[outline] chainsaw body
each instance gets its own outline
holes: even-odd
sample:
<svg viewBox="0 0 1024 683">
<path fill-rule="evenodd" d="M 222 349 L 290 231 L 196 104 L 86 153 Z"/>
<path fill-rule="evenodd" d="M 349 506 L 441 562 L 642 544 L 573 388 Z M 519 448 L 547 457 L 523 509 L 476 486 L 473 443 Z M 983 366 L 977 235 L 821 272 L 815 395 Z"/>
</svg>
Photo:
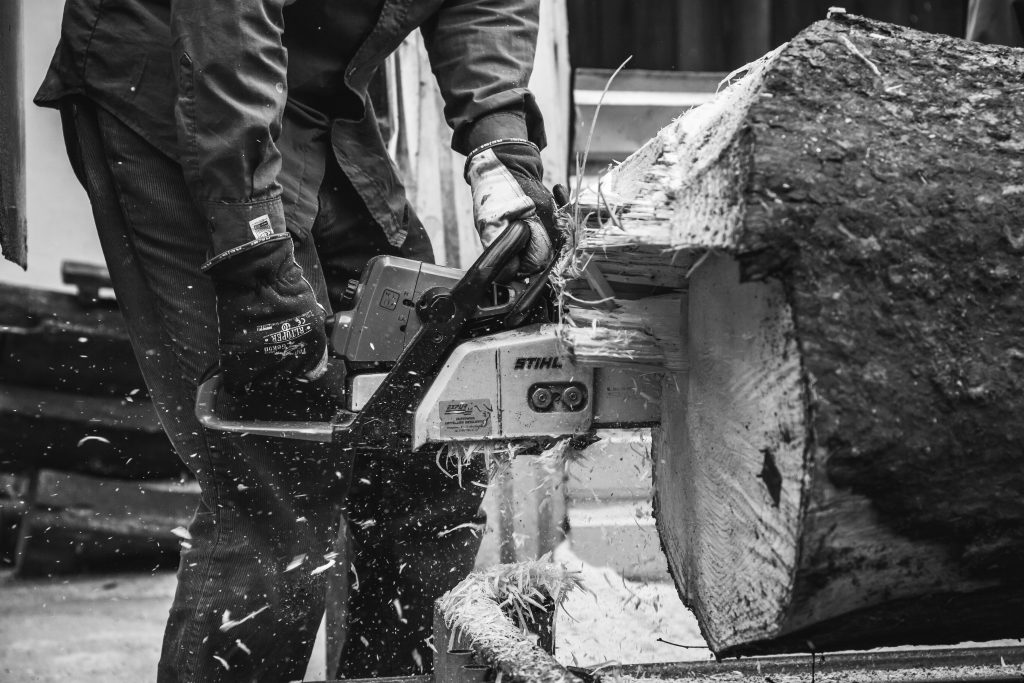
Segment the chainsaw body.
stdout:
<svg viewBox="0 0 1024 683">
<path fill-rule="evenodd" d="M 525 224 L 512 225 L 466 272 L 396 257 L 377 257 L 370 261 L 360 280 L 349 283 L 330 331 L 332 363 L 345 363 L 344 405 L 331 423 L 273 422 L 226 418 L 217 411 L 222 378 L 216 375 L 198 389 L 196 414 L 205 427 L 221 431 L 335 443 L 345 448 L 369 449 L 382 448 L 420 449 L 432 443 L 500 441 L 579 435 L 598 427 L 650 426 L 658 422 L 659 377 L 620 370 L 579 366 L 562 353 L 556 325 L 548 323 L 553 308 L 545 271 L 528 283 L 496 284 L 496 276 L 528 236 Z"/>
<path fill-rule="evenodd" d="M 334 318 L 330 342 L 332 355 L 345 360 L 350 370 L 356 371 L 378 364 L 394 364 L 424 324 L 425 308 L 433 299 L 433 294 L 451 290 L 464 275 L 465 271 L 398 257 L 378 256 L 369 261 L 360 280 L 350 280 Z M 522 289 L 521 283 L 505 286 L 494 284 L 469 319 L 479 320 L 500 315 L 507 310 Z"/>
<path fill-rule="evenodd" d="M 536 324 L 517 329 L 474 338 L 458 344 L 436 375 L 416 410 L 412 426 L 412 448 L 417 449 L 432 443 L 498 441 L 584 434 L 599 428 L 655 426 L 659 420 L 660 376 L 618 369 L 581 367 L 562 355 L 556 324 Z M 388 373 L 358 373 L 349 376 L 347 397 L 351 411 L 363 408 L 379 385 L 385 381 Z"/>
</svg>

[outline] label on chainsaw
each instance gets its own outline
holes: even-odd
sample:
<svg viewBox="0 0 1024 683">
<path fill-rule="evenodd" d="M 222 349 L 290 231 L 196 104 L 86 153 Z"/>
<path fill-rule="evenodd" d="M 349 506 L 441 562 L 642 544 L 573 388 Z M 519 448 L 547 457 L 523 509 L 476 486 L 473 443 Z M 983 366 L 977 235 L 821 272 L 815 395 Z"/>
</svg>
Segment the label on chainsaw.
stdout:
<svg viewBox="0 0 1024 683">
<path fill-rule="evenodd" d="M 439 401 L 439 410 L 441 426 L 440 435 L 442 439 L 449 438 L 483 436 L 489 436 L 491 432 L 491 424 L 492 408 L 490 400 L 484 399 L 459 401 Z"/>
</svg>

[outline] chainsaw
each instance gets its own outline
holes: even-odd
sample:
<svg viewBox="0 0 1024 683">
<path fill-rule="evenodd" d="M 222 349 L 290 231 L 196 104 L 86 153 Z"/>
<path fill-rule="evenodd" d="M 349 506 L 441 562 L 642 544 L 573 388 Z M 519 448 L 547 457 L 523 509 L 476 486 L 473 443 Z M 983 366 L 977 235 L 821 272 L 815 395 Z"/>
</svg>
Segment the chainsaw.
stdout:
<svg viewBox="0 0 1024 683">
<path fill-rule="evenodd" d="M 654 426 L 659 422 L 660 377 L 632 370 L 579 365 L 561 348 L 549 278 L 551 268 L 523 283 L 499 284 L 498 277 L 529 239 L 529 227 L 521 222 L 512 225 L 465 271 L 392 256 L 377 256 L 368 263 L 359 281 L 350 281 L 330 326 L 330 362 L 344 364 L 342 407 L 329 422 L 243 420 L 218 412 L 224 378 L 218 374 L 201 384 L 197 393 L 196 414 L 203 426 L 216 431 L 337 444 L 344 449 L 391 449 L 420 450 L 428 446 L 460 442 L 502 442 L 584 436 L 596 429 Z"/>
</svg>

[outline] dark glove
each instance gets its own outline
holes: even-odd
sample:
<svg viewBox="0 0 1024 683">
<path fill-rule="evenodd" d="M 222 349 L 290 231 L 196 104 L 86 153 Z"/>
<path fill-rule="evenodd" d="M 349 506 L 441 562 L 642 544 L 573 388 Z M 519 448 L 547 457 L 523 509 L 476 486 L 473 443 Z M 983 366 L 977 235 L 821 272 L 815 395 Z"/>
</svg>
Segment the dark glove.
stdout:
<svg viewBox="0 0 1024 683">
<path fill-rule="evenodd" d="M 465 174 L 472 190 L 475 223 L 483 245 L 488 246 L 512 223 L 518 220 L 526 221 L 531 229 L 531 239 L 519 255 L 517 275 L 527 276 L 544 270 L 558 254 L 566 240 L 555 219 L 555 209 L 551 193 L 542 185 L 543 171 L 539 148 L 525 139 L 501 139 L 482 145 L 471 152 L 467 159 Z"/>
<path fill-rule="evenodd" d="M 237 396 L 243 395 L 253 388 L 300 376 L 314 381 L 326 371 L 327 347 L 324 311 L 294 258 L 293 244 L 289 233 L 278 233 L 231 249 L 211 259 L 202 268 L 213 280 L 217 301 L 220 360 L 227 390 Z"/>
</svg>

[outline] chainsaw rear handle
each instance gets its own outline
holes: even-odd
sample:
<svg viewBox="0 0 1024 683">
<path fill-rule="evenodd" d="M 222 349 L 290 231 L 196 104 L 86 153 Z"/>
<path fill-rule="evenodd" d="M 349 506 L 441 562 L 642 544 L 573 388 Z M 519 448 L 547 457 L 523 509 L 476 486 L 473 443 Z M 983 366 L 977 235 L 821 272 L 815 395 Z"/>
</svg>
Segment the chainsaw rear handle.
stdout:
<svg viewBox="0 0 1024 683">
<path fill-rule="evenodd" d="M 264 421 L 223 418 L 218 411 L 218 398 L 224 383 L 223 375 L 216 374 L 200 384 L 197 392 L 195 410 L 196 417 L 205 428 L 221 432 L 323 443 L 344 441 L 346 433 L 358 422 L 360 414 L 344 411 L 332 422 L 284 421 Z M 454 306 L 451 319 L 439 322 L 438 327 L 460 328 L 506 266 L 526 245 L 530 237 L 530 227 L 525 222 L 519 221 L 511 225 L 486 248 L 451 291 Z M 389 380 L 401 383 L 395 376 L 401 371 L 401 378 L 408 379 L 408 357 L 413 346 L 431 343 L 438 355 L 446 350 L 456 336 L 458 329 L 447 329 L 447 340 L 441 344 L 436 344 L 436 334 L 432 335 L 432 342 L 422 341 L 424 327 L 398 360 L 395 367 L 368 402 L 366 408 L 374 413 L 383 389 L 389 388 Z"/>
</svg>

